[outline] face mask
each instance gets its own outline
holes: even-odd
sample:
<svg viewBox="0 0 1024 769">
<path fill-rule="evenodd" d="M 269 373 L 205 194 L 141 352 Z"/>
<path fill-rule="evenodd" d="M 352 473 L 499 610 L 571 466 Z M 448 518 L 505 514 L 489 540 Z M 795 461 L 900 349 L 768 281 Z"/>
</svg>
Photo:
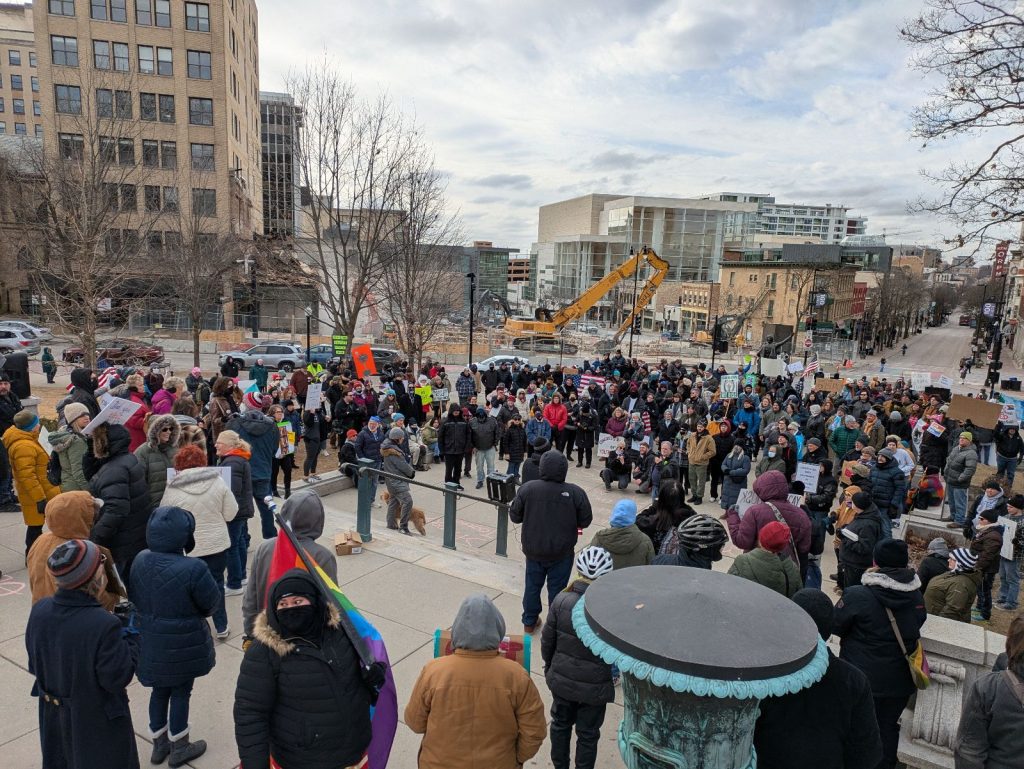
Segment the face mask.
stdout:
<svg viewBox="0 0 1024 769">
<path fill-rule="evenodd" d="M 291 635 L 307 638 L 312 637 L 318 637 L 322 628 L 318 627 L 317 607 L 313 605 L 307 605 L 277 610 L 278 621 L 284 630 Z"/>
<path fill-rule="evenodd" d="M 776 451 L 772 450 L 773 451 L 770 451 L 768 455 L 770 458 L 774 458 L 776 455 Z"/>
</svg>

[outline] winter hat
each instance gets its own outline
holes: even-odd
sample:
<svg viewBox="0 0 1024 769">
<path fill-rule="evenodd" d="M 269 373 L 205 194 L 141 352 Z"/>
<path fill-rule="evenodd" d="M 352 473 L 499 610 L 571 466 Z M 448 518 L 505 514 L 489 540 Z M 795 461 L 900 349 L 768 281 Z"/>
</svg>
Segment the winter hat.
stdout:
<svg viewBox="0 0 1024 769">
<path fill-rule="evenodd" d="M 389 440 L 393 441 L 397 441 L 402 440 L 405 436 L 405 432 L 401 428 L 395 427 L 389 431 L 388 436 Z"/>
<path fill-rule="evenodd" d="M 867 416 L 873 416 L 878 417 L 878 413 L 873 409 L 871 409 L 867 411 Z"/>
<path fill-rule="evenodd" d="M 13 421 L 14 425 L 20 429 L 27 432 L 33 430 L 39 423 L 39 419 L 37 415 L 27 409 L 23 409 L 15 414 Z"/>
<path fill-rule="evenodd" d="M 773 553 L 780 553 L 788 546 L 791 535 L 790 527 L 786 524 L 778 521 L 772 521 L 761 528 L 758 539 L 760 546 L 766 550 Z"/>
<path fill-rule="evenodd" d="M 64 407 L 64 416 L 66 421 L 69 425 L 82 416 L 89 414 L 88 408 L 83 404 L 78 402 L 71 402 Z"/>
<path fill-rule="evenodd" d="M 354 438 L 358 435 L 357 431 L 353 429 L 349 429 L 346 433 L 346 439 L 350 438 Z"/>
<path fill-rule="evenodd" d="M 856 418 L 852 415 L 847 415 L 844 420 L 845 425 L 856 425 Z"/>
<path fill-rule="evenodd" d="M 55 580 L 57 587 L 71 590 L 79 588 L 91 579 L 101 564 L 101 553 L 99 547 L 91 541 L 79 539 L 73 539 L 59 545 L 47 559 L 47 568 Z"/>
<path fill-rule="evenodd" d="M 879 457 L 885 457 L 889 461 L 893 461 L 895 458 L 894 452 L 890 449 L 886 448 L 877 453 Z"/>
<path fill-rule="evenodd" d="M 540 436 L 536 436 L 533 440 L 532 444 L 535 449 L 539 449 L 545 447 L 548 443 L 547 439 Z"/>
<path fill-rule="evenodd" d="M 486 416 L 486 411 L 483 407 L 478 407 L 475 413 L 477 417 L 481 417 Z"/>
<path fill-rule="evenodd" d="M 370 422 L 381 423 L 382 419 L 378 416 L 375 415 L 370 417 L 368 421 Z"/>
<path fill-rule="evenodd" d="M 993 478 L 989 478 L 982 486 L 983 489 L 991 489 L 999 491 L 1002 491 L 1002 487 L 998 481 Z"/>
<path fill-rule="evenodd" d="M 243 394 L 242 402 L 245 407 L 250 410 L 262 410 L 262 396 L 257 392 L 250 391 Z"/>
<path fill-rule="evenodd" d="M 935 538 L 929 542 L 927 549 L 929 553 L 932 553 L 945 556 L 949 556 L 949 550 L 948 543 L 942 538 Z"/>
<path fill-rule="evenodd" d="M 971 432 L 967 431 L 962 431 L 964 432 L 961 432 L 959 437 L 967 439 L 969 441 L 973 441 L 973 435 Z"/>
<path fill-rule="evenodd" d="M 820 447 L 822 444 L 822 440 L 816 437 L 811 437 L 807 442 L 808 447 L 812 444 Z"/>
<path fill-rule="evenodd" d="M 200 367 L 193 367 L 191 370 L 191 374 L 195 376 L 199 376 L 202 372 Z"/>
<path fill-rule="evenodd" d="M 1024 509 L 1024 495 L 1016 494 L 1007 501 L 1008 507 L 1012 507 L 1016 509 L 1020 510 Z"/>
<path fill-rule="evenodd" d="M 812 404 L 809 409 L 811 416 L 816 416 L 820 415 L 821 410 L 821 406 L 817 404 Z"/>
<path fill-rule="evenodd" d="M 872 503 L 872 498 L 870 494 L 863 491 L 859 491 L 852 496 L 851 501 L 854 506 L 860 510 L 864 510 L 870 507 Z"/>
<path fill-rule="evenodd" d="M 909 561 L 909 554 L 908 547 L 905 541 L 889 538 L 878 541 L 873 552 L 874 564 L 881 568 L 907 568 Z"/>
<path fill-rule="evenodd" d="M 630 526 L 635 523 L 637 515 L 637 507 L 634 501 L 629 499 L 622 499 L 617 502 L 613 508 L 610 520 L 611 527 L 616 528 L 621 528 Z"/>
<path fill-rule="evenodd" d="M 822 638 L 827 640 L 831 636 L 834 616 L 834 606 L 831 600 L 825 593 L 818 589 L 805 588 L 796 592 L 792 597 L 792 601 L 802 608 L 813 620 Z"/>
<path fill-rule="evenodd" d="M 870 457 L 876 454 L 874 447 L 867 444 L 862 450 L 862 454 L 868 454 Z"/>
<path fill-rule="evenodd" d="M 956 571 L 968 571 L 974 569 L 977 563 L 977 557 L 967 548 L 960 547 L 950 551 L 949 556 L 953 558 L 957 565 Z"/>
<path fill-rule="evenodd" d="M 895 409 L 889 414 L 890 421 L 896 422 L 901 421 L 903 417 L 902 413 Z"/>
<path fill-rule="evenodd" d="M 997 507 L 992 507 L 980 512 L 979 517 L 981 520 L 993 523 L 997 521 L 999 516 L 999 511 Z"/>
</svg>

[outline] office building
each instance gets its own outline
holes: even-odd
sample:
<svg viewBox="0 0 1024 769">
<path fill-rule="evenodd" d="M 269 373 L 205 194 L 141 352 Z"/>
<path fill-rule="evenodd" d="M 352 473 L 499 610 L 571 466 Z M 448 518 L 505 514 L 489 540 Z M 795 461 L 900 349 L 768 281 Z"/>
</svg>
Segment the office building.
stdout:
<svg viewBox="0 0 1024 769">
<path fill-rule="evenodd" d="M 519 249 L 494 246 L 492 241 L 474 240 L 471 246 L 458 248 L 458 257 L 456 262 L 463 275 L 473 272 L 476 276 L 476 294 L 479 298 L 483 292 L 488 291 L 504 300 L 508 292 L 510 255 L 519 253 Z M 468 308 L 469 296 L 469 281 L 463 278 L 463 305 Z"/>
<path fill-rule="evenodd" d="M 4 134 L 41 137 L 44 130 L 42 114 L 45 108 L 40 96 L 40 82 L 33 26 L 32 5 L 0 3 L 0 135 Z"/>
<path fill-rule="evenodd" d="M 262 152 L 263 234 L 268 237 L 295 238 L 301 200 L 300 192 L 299 141 L 302 120 L 302 107 L 296 106 L 292 96 L 284 93 L 260 92 L 260 121 Z"/>
<path fill-rule="evenodd" d="M 867 218 L 850 216 L 848 207 L 830 204 L 788 204 L 778 203 L 773 195 L 754 193 L 720 192 L 705 196 L 704 199 L 738 203 L 752 203 L 758 205 L 754 234 L 815 237 L 826 243 L 838 243 L 847 236 L 866 234 Z"/>
<path fill-rule="evenodd" d="M 661 323 L 662 331 L 673 331 L 688 336 L 700 331 L 705 331 L 711 328 L 715 316 L 719 311 L 720 292 L 721 284 L 709 282 L 693 282 L 664 283 L 658 289 L 654 301 L 656 317 Z M 727 266 L 724 262 L 723 269 Z"/>
</svg>

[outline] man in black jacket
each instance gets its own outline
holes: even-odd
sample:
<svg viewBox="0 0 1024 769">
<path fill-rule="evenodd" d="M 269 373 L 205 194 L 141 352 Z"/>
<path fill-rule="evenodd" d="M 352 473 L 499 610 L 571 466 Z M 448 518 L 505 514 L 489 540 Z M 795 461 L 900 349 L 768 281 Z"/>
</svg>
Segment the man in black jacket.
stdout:
<svg viewBox="0 0 1024 769">
<path fill-rule="evenodd" d="M 1017 466 L 1024 453 L 1024 441 L 1019 434 L 1019 428 L 1015 425 L 1010 425 L 997 431 L 995 438 L 997 473 L 1005 476 L 1007 480 L 1007 485 L 1012 486 L 1015 476 Z"/>
<path fill-rule="evenodd" d="M 23 409 L 20 399 L 12 390 L 11 382 L 6 373 L 0 373 L 0 437 L 13 426 L 14 415 Z M 6 448 L 0 441 L 0 511 L 15 511 L 19 509 L 18 502 L 13 489 L 13 477 Z"/>
<path fill-rule="evenodd" d="M 551 443 L 542 437 L 535 437 L 532 444 L 533 452 L 526 460 L 522 468 L 522 483 L 540 479 L 540 463 L 543 455 L 549 451 L 551 447 Z"/>
<path fill-rule="evenodd" d="M 759 769 L 787 769 L 813 766 L 817 769 L 874 769 L 881 757 L 881 744 L 870 684 L 864 673 L 844 660 L 838 659 L 829 649 L 827 671 L 817 683 L 799 692 L 781 697 L 769 697 L 761 701 L 754 737 Z M 822 638 L 828 640 L 832 631 L 834 608 L 828 596 L 816 589 L 802 589 L 791 598 L 812 617 Z"/>
<path fill-rule="evenodd" d="M 881 514 L 868 492 L 861 491 L 853 495 L 851 500 L 853 507 L 857 512 L 853 520 L 837 532 L 842 537 L 839 555 L 839 563 L 844 575 L 844 585 L 851 587 L 861 584 L 861 577 L 872 564 L 872 558 L 875 546 L 882 538 L 882 527 Z"/>
<path fill-rule="evenodd" d="M 566 587 L 572 569 L 574 548 L 580 531 L 588 527 L 592 521 L 592 509 L 586 494 L 579 486 L 565 482 L 569 463 L 561 452 L 547 451 L 540 460 L 540 479 L 524 483 L 519 489 L 510 507 L 509 516 L 513 523 L 522 524 L 521 537 L 523 554 L 527 557 L 522 620 L 526 634 L 534 633 L 541 611 L 541 589 L 547 581 L 549 606 L 560 591 Z"/>
</svg>

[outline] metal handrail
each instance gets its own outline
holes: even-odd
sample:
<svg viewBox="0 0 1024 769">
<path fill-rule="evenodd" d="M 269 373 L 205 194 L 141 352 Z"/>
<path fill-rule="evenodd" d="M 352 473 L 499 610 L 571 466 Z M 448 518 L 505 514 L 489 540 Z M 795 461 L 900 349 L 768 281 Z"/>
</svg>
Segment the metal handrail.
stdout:
<svg viewBox="0 0 1024 769">
<path fill-rule="evenodd" d="M 455 537 L 457 518 L 457 500 L 463 498 L 477 502 L 483 502 L 495 506 L 497 513 L 496 536 L 496 554 L 507 558 L 507 545 L 509 517 L 508 512 L 509 504 L 467 493 L 458 489 L 458 484 L 448 482 L 442 486 L 426 483 L 384 471 L 376 466 L 373 460 L 363 458 L 354 463 L 342 463 L 339 468 L 343 473 L 350 469 L 358 475 L 357 531 L 365 543 L 372 540 L 371 522 L 372 518 L 372 476 L 395 479 L 413 485 L 442 492 L 445 500 L 442 546 L 448 549 L 456 550 Z"/>
</svg>

